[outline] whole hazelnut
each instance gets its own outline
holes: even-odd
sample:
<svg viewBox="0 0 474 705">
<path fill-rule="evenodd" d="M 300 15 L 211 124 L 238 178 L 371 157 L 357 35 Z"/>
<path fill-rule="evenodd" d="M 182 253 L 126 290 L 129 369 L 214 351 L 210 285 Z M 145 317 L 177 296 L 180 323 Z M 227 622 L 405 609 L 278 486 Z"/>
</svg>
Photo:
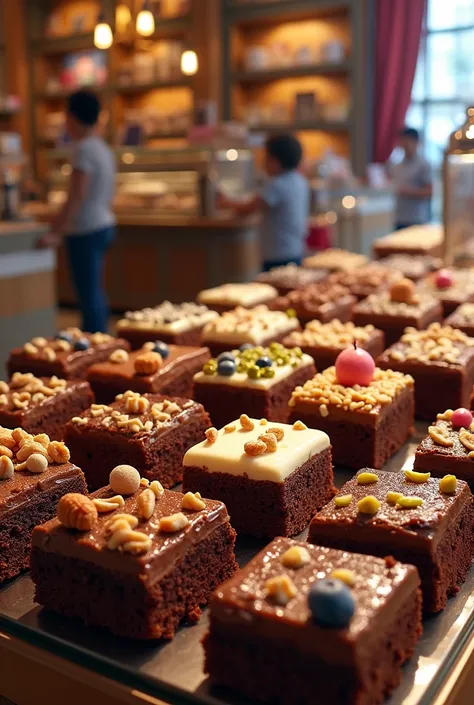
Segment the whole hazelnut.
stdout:
<svg viewBox="0 0 474 705">
<path fill-rule="evenodd" d="M 403 278 L 393 284 L 390 290 L 390 297 L 392 302 L 408 303 L 412 300 L 415 292 L 415 286 L 414 282 L 407 278 Z"/>
<path fill-rule="evenodd" d="M 146 376 L 155 374 L 162 365 L 163 363 L 163 357 L 158 353 L 151 351 L 140 354 L 134 361 L 135 374 Z"/>
<path fill-rule="evenodd" d="M 110 474 L 110 485 L 113 491 L 121 495 L 130 495 L 135 493 L 139 489 L 141 480 L 139 472 L 133 467 L 129 465 L 119 465 L 114 468 Z"/>
</svg>

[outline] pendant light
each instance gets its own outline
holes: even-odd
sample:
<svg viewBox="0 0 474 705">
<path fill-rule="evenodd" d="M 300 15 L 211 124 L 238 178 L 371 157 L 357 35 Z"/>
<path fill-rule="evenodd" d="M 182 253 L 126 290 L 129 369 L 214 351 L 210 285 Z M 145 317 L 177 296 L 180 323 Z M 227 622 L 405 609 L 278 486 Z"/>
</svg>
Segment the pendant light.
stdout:
<svg viewBox="0 0 474 705">
<path fill-rule="evenodd" d="M 181 58 L 181 70 L 184 75 L 188 76 L 192 76 L 196 74 L 199 68 L 199 64 L 198 57 L 195 51 L 191 50 L 187 50 L 182 53 Z"/>
<path fill-rule="evenodd" d="M 105 21 L 105 17 L 103 11 L 100 11 L 98 16 L 97 23 L 94 30 L 94 44 L 97 49 L 105 50 L 111 47 L 113 40 L 113 36 L 111 28 L 109 24 Z"/>
<path fill-rule="evenodd" d="M 154 34 L 155 28 L 155 22 L 153 14 L 150 9 L 149 0 L 144 0 L 142 7 L 137 16 L 136 23 L 136 29 L 137 33 L 144 37 L 149 37 Z"/>
</svg>

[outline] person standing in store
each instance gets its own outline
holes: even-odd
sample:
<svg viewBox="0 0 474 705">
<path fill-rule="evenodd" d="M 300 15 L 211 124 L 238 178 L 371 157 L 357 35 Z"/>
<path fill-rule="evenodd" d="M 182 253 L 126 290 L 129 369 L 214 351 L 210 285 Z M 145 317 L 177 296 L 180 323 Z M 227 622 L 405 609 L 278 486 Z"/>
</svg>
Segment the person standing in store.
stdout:
<svg viewBox="0 0 474 705">
<path fill-rule="evenodd" d="M 52 231 L 44 236 L 39 244 L 44 247 L 56 247 L 64 240 L 83 321 L 82 328 L 89 332 L 106 332 L 108 321 L 108 307 L 104 279 L 105 256 L 115 236 L 115 220 L 112 208 L 116 178 L 116 165 L 113 153 L 99 133 L 100 102 L 94 94 L 85 90 L 80 90 L 69 97 L 67 111 L 67 130 L 74 142 L 72 161 L 72 170 L 66 202 L 52 224 Z"/>
<path fill-rule="evenodd" d="M 396 194 L 396 201 L 395 224 L 397 230 L 411 226 L 424 224 L 430 222 L 431 210 L 431 202 L 433 190 L 432 181 L 432 172 L 430 164 L 421 154 L 419 150 L 420 136 L 415 128 L 405 127 L 400 134 L 399 144 L 405 153 L 402 162 L 391 167 L 391 174 Z"/>
</svg>

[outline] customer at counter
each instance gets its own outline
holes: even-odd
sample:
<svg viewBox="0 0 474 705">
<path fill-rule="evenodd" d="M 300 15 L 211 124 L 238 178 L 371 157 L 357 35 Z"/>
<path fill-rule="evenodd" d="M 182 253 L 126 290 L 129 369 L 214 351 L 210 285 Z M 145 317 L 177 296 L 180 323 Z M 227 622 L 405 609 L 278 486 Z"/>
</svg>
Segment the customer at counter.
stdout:
<svg viewBox="0 0 474 705">
<path fill-rule="evenodd" d="M 397 230 L 412 226 L 425 224 L 430 221 L 431 200 L 433 191 L 431 165 L 419 152 L 420 134 L 415 128 L 406 127 L 401 131 L 399 143 L 404 151 L 404 157 L 402 161 L 391 168 L 391 172 L 396 194 L 396 203 L 395 226 Z"/>
<path fill-rule="evenodd" d="M 269 178 L 263 192 L 246 203 L 233 201 L 220 194 L 220 207 L 233 209 L 238 215 L 244 216 L 258 212 L 262 212 L 262 240 L 263 270 L 268 271 L 273 268 L 291 263 L 300 264 L 303 256 L 308 225 L 309 209 L 309 184 L 299 170 L 303 155 L 301 143 L 294 135 L 282 134 L 268 139 L 266 145 L 265 168 Z"/>
<path fill-rule="evenodd" d="M 69 97 L 67 113 L 67 129 L 75 144 L 72 161 L 72 172 L 67 200 L 53 223 L 51 232 L 42 238 L 40 245 L 46 247 L 57 247 L 64 239 L 74 283 L 83 319 L 82 329 L 90 332 L 107 331 L 108 307 L 104 283 L 105 254 L 114 240 L 115 218 L 111 208 L 115 190 L 116 165 L 114 155 L 98 132 L 98 124 L 101 107 L 99 99 L 92 93 L 82 89 Z"/>
</svg>

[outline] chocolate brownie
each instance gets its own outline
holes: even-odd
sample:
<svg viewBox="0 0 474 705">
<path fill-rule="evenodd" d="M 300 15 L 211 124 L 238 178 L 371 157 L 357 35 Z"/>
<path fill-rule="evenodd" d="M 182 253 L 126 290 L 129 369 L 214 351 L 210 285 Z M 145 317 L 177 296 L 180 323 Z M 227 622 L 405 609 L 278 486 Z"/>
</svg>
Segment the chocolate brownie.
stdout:
<svg viewBox="0 0 474 705">
<path fill-rule="evenodd" d="M 393 555 L 396 559 L 417 566 L 421 578 L 424 611 L 428 613 L 440 612 L 446 606 L 448 597 L 455 594 L 465 579 L 474 557 L 473 527 L 474 515 L 474 500 L 468 485 L 452 477 L 453 484 L 445 489 L 445 480 L 440 480 L 408 471 L 398 473 L 379 471 L 375 474 L 362 470 L 343 486 L 336 497 L 314 517 L 310 525 L 309 542 L 342 550 L 378 556 Z M 367 484 L 367 475 L 372 475 L 371 484 Z"/>
<path fill-rule="evenodd" d="M 353 295 L 360 301 L 368 296 L 382 291 L 390 287 L 393 283 L 401 278 L 401 274 L 397 271 L 377 263 L 371 263 L 364 266 L 348 271 L 334 273 L 330 276 L 329 281 L 339 284 L 348 288 Z"/>
<path fill-rule="evenodd" d="M 445 324 L 461 330 L 470 337 L 474 338 L 474 303 L 463 303 L 445 320 Z"/>
<path fill-rule="evenodd" d="M 120 336 L 129 341 L 133 350 L 139 349 L 147 342 L 158 338 L 168 344 L 195 346 L 199 346 L 201 342 L 201 333 L 205 324 L 218 316 L 216 312 L 194 302 L 177 304 L 166 301 L 154 308 L 146 308 L 140 311 L 126 313 L 124 317 L 116 323 L 117 332 Z"/>
<path fill-rule="evenodd" d="M 309 269 L 297 266 L 293 262 L 287 265 L 276 267 L 267 272 L 263 272 L 257 276 L 256 281 L 268 284 L 274 287 L 277 291 L 279 295 L 285 295 L 294 290 L 304 288 L 311 284 L 323 281 L 328 277 L 328 271 L 323 269 Z"/>
<path fill-rule="evenodd" d="M 427 330 L 419 331 L 408 327 L 400 341 L 388 349 L 377 359 L 377 363 L 382 369 L 399 371 L 412 376 L 415 380 L 415 414 L 418 418 L 432 420 L 441 409 L 465 407 L 469 407 L 471 392 L 474 381 L 474 339 L 468 337 L 460 330 L 434 323 Z"/>
<path fill-rule="evenodd" d="M 315 319 L 324 322 L 328 322 L 336 318 L 343 322 L 351 320 L 354 306 L 358 300 L 350 292 L 348 288 L 336 283 L 323 282 L 318 284 L 311 285 L 302 290 L 295 290 L 286 296 L 277 298 L 269 305 L 273 310 L 286 311 L 289 315 L 294 314 L 302 324 Z"/>
<path fill-rule="evenodd" d="M 371 324 L 380 329 L 384 332 L 387 347 L 398 341 L 403 335 L 405 328 L 410 327 L 421 330 L 427 328 L 431 323 L 442 321 L 443 317 L 443 311 L 440 302 L 434 297 L 427 293 L 418 293 L 415 289 L 415 285 L 410 279 L 402 279 L 392 287 L 390 292 L 383 292 L 370 296 L 356 305 L 353 318 L 354 322 L 359 326 Z"/>
<path fill-rule="evenodd" d="M 31 434 L 45 433 L 53 440 L 63 440 L 65 424 L 74 416 L 79 414 L 90 406 L 94 400 L 94 396 L 88 382 L 81 380 L 66 380 L 55 377 L 47 378 L 38 378 L 29 373 L 13 373 L 12 379 L 8 383 L 0 381 L 0 425 L 10 428 L 21 427 Z"/>
<path fill-rule="evenodd" d="M 246 308 L 252 308 L 258 305 L 266 304 L 276 298 L 278 292 L 275 288 L 267 284 L 256 282 L 251 283 L 226 284 L 210 289 L 201 291 L 198 295 L 197 299 L 198 303 L 208 306 L 211 309 L 220 313 L 231 310 L 239 306 Z"/>
<path fill-rule="evenodd" d="M 313 359 L 298 348 L 287 349 L 281 343 L 272 343 L 269 348 L 257 347 L 223 353 L 216 359 L 211 359 L 194 378 L 193 398 L 202 403 L 211 416 L 212 423 L 220 428 L 245 412 L 254 417 L 264 417 L 271 421 L 286 422 L 289 414 L 288 402 L 295 387 L 313 377 L 316 371 Z"/>
<path fill-rule="evenodd" d="M 330 367 L 294 391 L 290 403 L 290 422 L 300 419 L 311 428 L 319 429 L 327 433 L 332 441 L 334 464 L 356 469 L 368 465 L 379 468 L 404 444 L 411 434 L 414 420 L 414 384 L 411 376 L 389 370 L 385 371 L 376 368 L 371 383 L 367 386 L 346 386 L 339 384 L 334 367 Z"/>
<path fill-rule="evenodd" d="M 444 315 L 446 317 L 452 314 L 461 304 L 474 301 L 474 272 L 470 269 L 458 269 L 452 268 L 448 270 L 442 270 L 449 273 L 452 281 L 452 286 L 446 286 L 440 284 L 439 273 L 434 273 L 425 278 L 419 285 L 421 291 L 425 291 L 439 300 L 443 307 Z"/>
<path fill-rule="evenodd" d="M 150 480 L 159 480 L 167 489 L 182 481 L 182 459 L 187 450 L 202 439 L 204 433 L 211 425 L 209 416 L 200 404 L 187 399 L 168 397 L 160 395 L 126 392 L 110 405 L 94 405 L 80 416 L 73 418 L 66 428 L 66 441 L 75 460 L 83 467 L 89 488 L 95 490 L 107 484 L 110 471 L 117 465 L 125 463 L 136 467 L 143 476 Z"/>
<path fill-rule="evenodd" d="M 282 705 L 324 705 L 379 705 L 402 680 L 402 664 L 411 657 L 422 631 L 419 580 L 416 568 L 388 559 L 384 560 L 301 543 L 289 539 L 277 538 L 214 594 L 210 604 L 210 627 L 204 642 L 206 658 L 205 669 L 214 683 L 227 686 L 246 695 L 250 702 L 278 703 Z M 344 577 L 351 585 L 345 585 L 338 576 Z"/>
<path fill-rule="evenodd" d="M 325 269 L 332 272 L 343 271 L 351 271 L 368 264 L 368 258 L 364 255 L 351 252 L 347 250 L 334 248 L 323 251 L 304 259 L 303 264 L 304 268 L 317 269 Z"/>
<path fill-rule="evenodd" d="M 104 627 L 116 634 L 137 639 L 171 639 L 182 621 L 196 622 L 200 616 L 200 606 L 206 604 L 215 588 L 233 575 L 237 566 L 234 555 L 235 533 L 230 524 L 226 508 L 222 503 L 193 497 L 192 503 L 177 492 L 153 490 L 143 485 L 131 495 L 120 498 L 122 504 L 107 508 L 103 501 L 116 494 L 111 487 L 105 488 L 91 496 L 91 502 L 81 510 L 91 519 L 84 529 L 68 528 L 75 520 L 73 499 L 64 506 L 64 525 L 57 517 L 34 530 L 31 566 L 36 602 L 64 617 L 78 618 L 87 625 Z"/>
<path fill-rule="evenodd" d="M 382 264 L 387 267 L 398 270 L 403 276 L 415 282 L 417 282 L 424 278 L 429 274 L 438 270 L 443 266 L 443 262 L 441 258 L 433 257 L 429 255 L 420 255 L 394 254 L 382 259 Z"/>
<path fill-rule="evenodd" d="M 284 339 L 283 344 L 288 347 L 298 346 L 305 353 L 313 357 L 317 370 L 323 370 L 335 364 L 336 359 L 343 350 L 355 343 L 360 348 L 366 350 L 375 358 L 384 351 L 384 335 L 382 331 L 378 330 L 372 325 L 357 327 L 351 322 L 342 323 L 336 319 L 328 323 L 322 323 L 316 320 L 309 322 L 303 332 L 295 331 Z"/>
<path fill-rule="evenodd" d="M 398 254 L 430 256 L 439 258 L 444 256 L 444 228 L 440 225 L 415 225 L 377 239 L 375 241 L 373 249 L 375 259 L 380 259 L 392 255 L 400 255 Z"/>
<path fill-rule="evenodd" d="M 243 415 L 238 420 L 220 430 L 212 429 L 206 433 L 207 439 L 189 450 L 184 457 L 183 488 L 224 502 L 232 518 L 232 523 L 238 532 L 259 537 L 272 538 L 278 535 L 290 536 L 298 534 L 306 527 L 315 511 L 323 506 L 334 494 L 330 441 L 327 434 L 309 429 L 298 421 L 293 425 L 270 423 L 265 419 L 257 420 Z"/>
<path fill-rule="evenodd" d="M 30 372 L 39 377 L 51 377 L 55 375 L 66 379 L 85 378 L 90 365 L 107 360 L 113 351 L 121 349 L 128 351 L 130 347 L 128 342 L 102 333 L 89 334 L 83 332 L 77 328 L 69 328 L 59 333 L 53 340 L 39 337 L 33 339 L 21 348 L 17 348 L 11 351 L 7 364 L 7 369 L 10 377 L 15 372 L 26 373 Z"/>
<path fill-rule="evenodd" d="M 91 366 L 87 374 L 87 378 L 96 396 L 98 402 L 107 404 L 114 400 L 116 396 L 129 390 L 141 393 L 158 393 L 174 396 L 191 397 L 192 393 L 193 377 L 210 357 L 209 349 L 202 347 L 168 345 L 158 340 L 157 343 L 148 343 L 141 349 L 128 354 L 111 355 L 107 361 Z"/>
<path fill-rule="evenodd" d="M 250 310 L 240 307 L 223 314 L 217 319 L 210 322 L 204 327 L 202 335 L 202 344 L 208 346 L 214 356 L 242 345 L 267 346 L 273 342 L 282 340 L 288 333 L 299 328 L 299 324 L 296 318 L 279 311 L 270 311 L 267 306 L 262 305 Z"/>
<path fill-rule="evenodd" d="M 22 571 L 29 568 L 31 547 L 31 535 L 35 526 L 46 521 L 55 515 L 58 501 L 65 494 L 71 492 L 87 494 L 87 489 L 83 473 L 77 466 L 69 462 L 70 453 L 65 445 L 56 441 L 51 442 L 46 434 L 32 436 L 22 429 L 9 430 L 0 426 L 0 583 L 15 577 Z"/>
</svg>

